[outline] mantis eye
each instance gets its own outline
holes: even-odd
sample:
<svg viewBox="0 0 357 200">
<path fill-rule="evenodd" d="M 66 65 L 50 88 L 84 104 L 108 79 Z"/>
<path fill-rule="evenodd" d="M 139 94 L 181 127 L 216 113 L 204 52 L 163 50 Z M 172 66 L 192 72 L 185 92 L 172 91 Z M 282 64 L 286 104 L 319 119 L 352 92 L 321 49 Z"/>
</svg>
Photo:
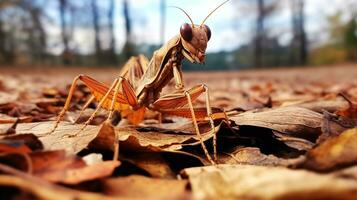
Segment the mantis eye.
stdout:
<svg viewBox="0 0 357 200">
<path fill-rule="evenodd" d="M 206 25 L 204 25 L 205 27 L 207 37 L 208 41 L 210 40 L 211 36 L 211 32 L 210 28 Z"/>
<path fill-rule="evenodd" d="M 193 37 L 191 25 L 187 23 L 184 23 L 180 28 L 180 34 L 183 39 L 187 41 L 191 41 L 192 37 Z"/>
</svg>

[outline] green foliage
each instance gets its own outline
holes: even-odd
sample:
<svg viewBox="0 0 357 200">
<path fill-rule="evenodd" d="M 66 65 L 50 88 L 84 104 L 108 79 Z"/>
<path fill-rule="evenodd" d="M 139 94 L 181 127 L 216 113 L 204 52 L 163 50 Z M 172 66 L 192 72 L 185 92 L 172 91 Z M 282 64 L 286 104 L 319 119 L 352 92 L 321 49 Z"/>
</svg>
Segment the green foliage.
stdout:
<svg viewBox="0 0 357 200">
<path fill-rule="evenodd" d="M 310 63 L 314 65 L 333 64 L 339 63 L 346 62 L 348 57 L 346 49 L 342 47 L 338 47 L 335 45 L 325 45 L 323 46 L 315 49 L 310 52 L 310 56 L 309 59 Z"/>
<path fill-rule="evenodd" d="M 357 26 L 356 17 L 353 17 L 346 25 L 346 29 L 344 37 L 344 43 L 346 47 L 348 54 L 348 59 L 355 61 L 357 61 Z"/>
<path fill-rule="evenodd" d="M 338 12 L 334 15 L 329 17 L 328 20 L 330 25 L 329 34 L 329 43 L 313 49 L 310 53 L 309 58 L 309 62 L 314 65 L 329 64 L 334 64 L 338 63 L 345 62 L 357 61 L 357 26 L 356 17 L 351 17 L 351 19 L 346 22 L 342 21 L 342 12 Z"/>
</svg>

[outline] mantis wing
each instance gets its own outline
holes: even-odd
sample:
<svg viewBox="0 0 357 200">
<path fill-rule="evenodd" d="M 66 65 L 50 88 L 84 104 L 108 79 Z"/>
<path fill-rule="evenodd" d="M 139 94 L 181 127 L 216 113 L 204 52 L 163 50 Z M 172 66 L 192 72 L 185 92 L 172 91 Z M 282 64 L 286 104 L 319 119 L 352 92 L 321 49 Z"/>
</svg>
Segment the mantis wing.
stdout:
<svg viewBox="0 0 357 200">
<path fill-rule="evenodd" d="M 96 80 L 88 76 L 82 76 L 81 75 L 80 80 L 89 88 L 91 92 L 95 97 L 97 101 L 100 101 L 104 96 L 109 89 L 108 85 L 107 85 Z M 116 98 L 116 103 L 115 101 L 114 109 L 120 111 L 130 109 L 130 107 L 129 103 L 126 99 L 126 98 L 123 94 L 119 92 Z M 112 91 L 108 96 L 108 97 L 104 102 L 102 106 L 103 108 L 108 109 L 109 109 L 113 98 L 114 92 Z"/>
</svg>

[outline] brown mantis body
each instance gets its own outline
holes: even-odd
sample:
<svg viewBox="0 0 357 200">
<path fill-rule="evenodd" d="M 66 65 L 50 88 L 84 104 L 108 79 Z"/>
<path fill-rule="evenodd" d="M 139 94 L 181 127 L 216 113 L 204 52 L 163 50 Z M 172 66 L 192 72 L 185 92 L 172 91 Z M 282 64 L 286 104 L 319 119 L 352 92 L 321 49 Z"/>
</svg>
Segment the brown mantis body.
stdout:
<svg viewBox="0 0 357 200">
<path fill-rule="evenodd" d="M 191 25 L 186 23 L 181 26 L 180 35 L 174 37 L 158 50 L 154 52 L 153 58 L 149 61 L 142 55 L 132 58 L 126 63 L 121 71 L 119 78 L 115 79 L 110 87 L 86 75 L 79 75 L 73 81 L 68 97 L 62 110 L 59 115 L 52 132 L 56 129 L 60 121 L 69 107 L 72 96 L 75 90 L 76 85 L 79 79 L 91 90 L 92 96 L 84 106 L 81 112 L 95 99 L 99 102 L 97 108 L 83 126 L 80 131 L 71 136 L 76 135 L 87 126 L 94 117 L 99 109 L 102 108 L 109 110 L 108 120 L 112 118 L 114 110 L 120 111 L 122 116 L 127 118 L 131 123 L 138 124 L 144 119 L 146 109 L 178 116 L 192 118 L 193 124 L 207 159 L 213 164 L 215 163 L 211 157 L 203 141 L 197 122 L 197 118 L 209 120 L 213 132 L 215 127 L 213 123 L 213 119 L 208 87 L 204 85 L 198 85 L 188 90 L 184 90 L 181 67 L 183 59 L 187 59 L 192 62 L 203 63 L 205 59 L 205 53 L 208 41 L 211 36 L 211 31 L 204 23 L 210 15 L 227 1 L 212 11 L 200 25 L 195 25 L 186 12 L 181 9 L 190 19 Z M 206 104 L 205 109 L 195 109 L 191 103 L 203 93 L 206 93 Z M 174 77 L 176 92 L 166 95 L 160 96 L 161 91 Z M 216 137 L 214 133 L 214 158 L 216 161 Z M 188 105 L 188 108 L 183 106 Z"/>
</svg>

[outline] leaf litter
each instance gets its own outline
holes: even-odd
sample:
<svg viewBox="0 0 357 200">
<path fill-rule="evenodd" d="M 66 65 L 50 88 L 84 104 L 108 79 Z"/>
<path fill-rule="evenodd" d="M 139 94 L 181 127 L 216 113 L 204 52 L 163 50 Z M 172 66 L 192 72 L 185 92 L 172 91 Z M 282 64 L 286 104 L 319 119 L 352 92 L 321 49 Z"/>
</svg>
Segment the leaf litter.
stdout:
<svg viewBox="0 0 357 200">
<path fill-rule="evenodd" d="M 356 79 L 341 77 L 332 72 L 337 68 L 329 68 L 319 72 L 319 77 L 307 76 L 301 77 L 301 73 L 312 73 L 308 70 L 292 71 L 280 71 L 229 73 L 223 80 L 211 79 L 212 74 L 186 74 L 187 86 L 205 82 L 211 89 L 212 106 L 226 110 L 230 121 L 215 120 L 215 128 L 213 132 L 208 122 L 203 121 L 199 123 L 199 128 L 209 152 L 213 155 L 213 136 L 217 134 L 218 165 L 211 166 L 205 157 L 191 121 L 183 118 L 169 116 L 170 112 L 164 113 L 162 125 L 158 121 L 156 113 L 148 113 L 142 123 L 136 126 L 128 124 L 123 118 L 118 125 L 105 122 L 107 111 L 101 110 L 92 123 L 74 137 L 67 137 L 78 132 L 96 107 L 95 103 L 90 104 L 80 119 L 75 122 L 82 106 L 90 96 L 89 90 L 81 84 L 76 92 L 69 111 L 55 132 L 47 134 L 53 126 L 55 117 L 64 104 L 68 90 L 68 85 L 42 76 L 40 81 L 34 81 L 36 77 L 25 73 L 18 76 L 2 75 L 0 91 L 0 189 L 9 192 L 7 198 L 30 197 L 37 199 L 295 199 L 355 199 L 357 191 L 356 120 Z M 67 69 L 59 73 L 68 84 L 76 74 Z M 204 107 L 205 100 L 198 98 L 194 106 Z M 350 71 L 356 74 L 356 70 L 347 66 Z"/>
</svg>

